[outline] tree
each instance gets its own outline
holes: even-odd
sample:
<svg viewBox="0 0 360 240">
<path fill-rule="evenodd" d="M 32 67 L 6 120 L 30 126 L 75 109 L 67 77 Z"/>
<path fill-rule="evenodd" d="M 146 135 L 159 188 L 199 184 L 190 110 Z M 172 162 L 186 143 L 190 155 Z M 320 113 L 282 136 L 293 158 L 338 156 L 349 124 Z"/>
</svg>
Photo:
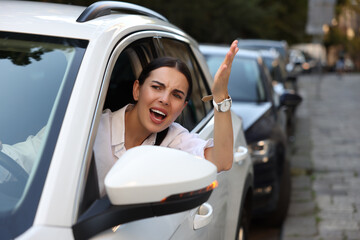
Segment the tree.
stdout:
<svg viewBox="0 0 360 240">
<path fill-rule="evenodd" d="M 298 0 L 294 1 L 282 0 L 199 0 L 188 1 L 188 0 L 128 0 L 128 2 L 134 3 L 151 9 L 158 12 L 170 20 L 169 21 L 183 30 L 200 42 L 215 43 L 229 43 L 236 38 L 256 38 L 280 40 L 287 40 L 290 44 L 304 41 L 306 39 L 305 28 L 307 13 L 307 0 Z M 84 6 L 88 6 L 95 1 L 89 0 L 50 0 L 51 2 L 75 4 Z"/>
</svg>

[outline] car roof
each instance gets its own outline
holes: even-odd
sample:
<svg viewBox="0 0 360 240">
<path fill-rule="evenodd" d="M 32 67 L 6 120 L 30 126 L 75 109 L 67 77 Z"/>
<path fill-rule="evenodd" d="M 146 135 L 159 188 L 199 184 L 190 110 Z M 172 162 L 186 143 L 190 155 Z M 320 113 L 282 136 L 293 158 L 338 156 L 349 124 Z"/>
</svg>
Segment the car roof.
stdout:
<svg viewBox="0 0 360 240">
<path fill-rule="evenodd" d="M 239 43 L 238 44 L 239 46 L 243 45 L 244 46 L 255 46 L 259 45 L 270 46 L 287 46 L 287 45 L 286 41 L 282 40 L 276 40 L 258 39 L 238 39 Z"/>
<path fill-rule="evenodd" d="M 204 54 L 227 55 L 226 54 L 228 51 L 230 46 L 222 45 L 218 44 L 199 44 L 200 51 Z M 256 58 L 256 59 L 261 57 L 259 51 L 255 50 L 239 49 L 237 56 L 239 56 L 251 58 Z"/>
<path fill-rule="evenodd" d="M 132 31 L 149 29 L 150 30 L 161 30 L 165 29 L 191 38 L 178 28 L 167 21 L 158 17 L 152 16 L 145 16 L 143 12 L 133 11 L 138 14 L 130 14 L 128 8 L 108 15 L 99 14 L 100 16 L 88 21 L 82 22 L 76 21 L 86 8 L 86 7 L 53 3 L 36 2 L 26 1 L 0 1 L 0 23 L 1 21 L 0 31 L 29 33 L 52 36 L 57 36 L 82 39 L 89 39 L 99 38 L 103 33 L 111 31 L 125 31 L 130 28 Z M 143 7 L 133 4 L 123 3 L 144 9 Z M 100 4 L 105 4 L 111 2 L 105 1 Z M 117 4 L 122 2 L 114 2 Z"/>
</svg>

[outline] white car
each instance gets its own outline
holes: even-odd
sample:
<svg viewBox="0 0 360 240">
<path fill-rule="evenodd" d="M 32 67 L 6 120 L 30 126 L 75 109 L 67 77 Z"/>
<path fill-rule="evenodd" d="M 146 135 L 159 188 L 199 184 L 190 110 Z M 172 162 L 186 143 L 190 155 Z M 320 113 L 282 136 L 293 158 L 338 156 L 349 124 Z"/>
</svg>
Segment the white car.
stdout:
<svg viewBox="0 0 360 240">
<path fill-rule="evenodd" d="M 201 97 L 209 95 L 212 78 L 196 41 L 155 12 L 137 5 L 120 2 L 97 2 L 87 8 L 77 6 L 19 1 L 0 1 L 0 8 L 0 151 L 0 239 L 7 239 L 173 239 L 245 239 L 247 234 L 253 183 L 253 168 L 246 146 L 241 119 L 233 113 L 234 145 L 234 162 L 230 171 L 218 173 L 212 163 L 178 150 L 154 146 L 142 146 L 131 149 L 112 167 L 105 179 L 106 197 L 99 197 L 96 167 L 92 150 L 102 111 L 107 108 L 114 111 L 131 101 L 131 86 L 144 66 L 152 59 L 166 55 L 178 57 L 187 63 L 191 71 L 194 83 L 192 98 L 178 121 L 191 131 L 206 139 L 213 136 L 213 108 L 211 104 L 202 102 Z"/>
</svg>

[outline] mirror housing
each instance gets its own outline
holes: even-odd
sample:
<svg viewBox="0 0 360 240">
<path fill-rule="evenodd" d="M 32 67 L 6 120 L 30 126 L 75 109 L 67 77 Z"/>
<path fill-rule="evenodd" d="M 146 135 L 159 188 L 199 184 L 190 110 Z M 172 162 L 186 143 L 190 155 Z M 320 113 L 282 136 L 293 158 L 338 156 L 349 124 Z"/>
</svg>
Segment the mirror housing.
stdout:
<svg viewBox="0 0 360 240">
<path fill-rule="evenodd" d="M 217 169 L 215 165 L 204 159 L 190 154 L 180 150 L 157 146 L 138 146 L 127 151 L 116 163 L 110 170 L 105 179 L 105 186 L 108 195 L 94 202 L 85 213 L 80 216 L 77 223 L 73 227 L 73 232 L 75 239 L 87 239 L 97 234 L 114 226 L 137 220 L 176 213 L 192 209 L 207 201 L 210 196 L 212 191 L 217 185 L 216 177 L 217 175 Z"/>
<path fill-rule="evenodd" d="M 283 106 L 291 107 L 295 107 L 302 102 L 302 98 L 299 94 L 292 92 L 294 91 L 286 90 L 280 97 L 280 105 Z"/>
<path fill-rule="evenodd" d="M 159 146 L 139 146 L 128 150 L 116 163 L 107 174 L 105 180 L 106 191 L 112 204 L 115 205 L 122 205 L 154 202 L 158 202 L 172 195 L 199 190 L 212 184 L 216 179 L 217 169 L 215 165 L 204 159 L 195 156 L 183 151 Z"/>
</svg>

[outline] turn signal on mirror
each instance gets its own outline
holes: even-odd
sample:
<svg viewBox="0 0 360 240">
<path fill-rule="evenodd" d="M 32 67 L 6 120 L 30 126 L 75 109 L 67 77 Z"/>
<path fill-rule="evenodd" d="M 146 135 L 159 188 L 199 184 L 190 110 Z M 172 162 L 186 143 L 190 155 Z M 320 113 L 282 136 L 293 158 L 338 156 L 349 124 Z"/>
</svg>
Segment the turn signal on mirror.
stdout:
<svg viewBox="0 0 360 240">
<path fill-rule="evenodd" d="M 197 190 L 189 192 L 172 195 L 161 200 L 161 202 L 167 202 L 169 201 L 182 199 L 190 197 L 203 193 L 211 191 L 217 187 L 218 185 L 218 181 L 216 180 L 211 183 L 211 184 L 206 187 L 199 190 Z"/>
</svg>

